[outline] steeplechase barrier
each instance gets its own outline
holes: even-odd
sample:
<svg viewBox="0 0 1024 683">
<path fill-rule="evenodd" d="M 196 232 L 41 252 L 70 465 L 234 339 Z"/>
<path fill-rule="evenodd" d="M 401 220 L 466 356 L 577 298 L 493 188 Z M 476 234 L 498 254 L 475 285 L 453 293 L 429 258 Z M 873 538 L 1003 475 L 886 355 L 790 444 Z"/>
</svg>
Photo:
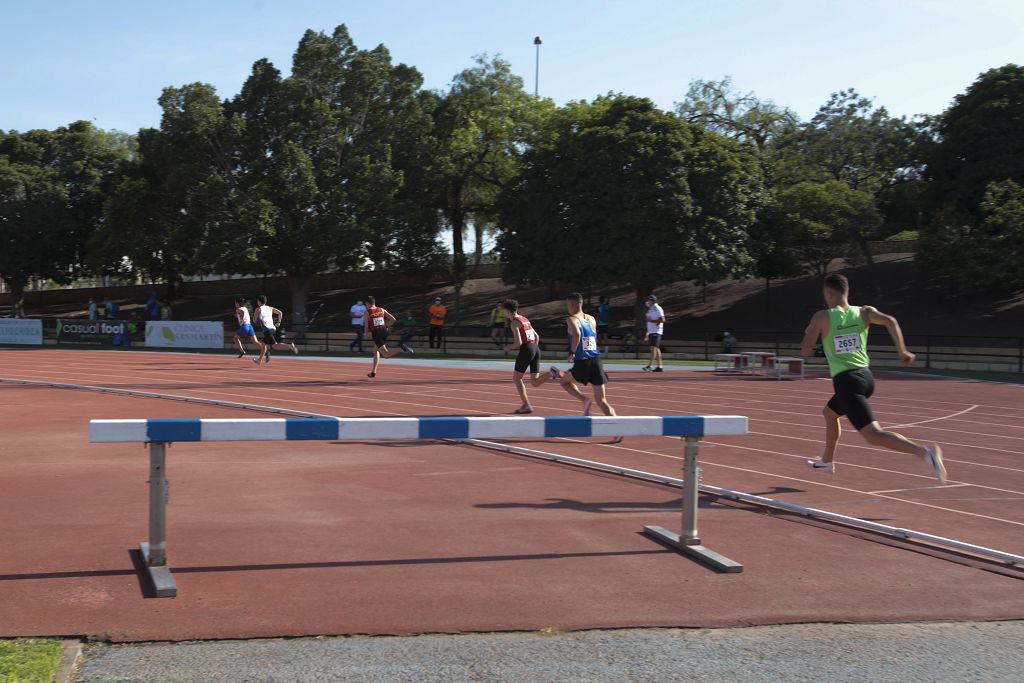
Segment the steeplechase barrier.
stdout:
<svg viewBox="0 0 1024 683">
<path fill-rule="evenodd" d="M 742 565 L 703 546 L 698 535 L 697 522 L 700 470 L 698 461 L 699 439 L 709 436 L 735 436 L 748 434 L 748 422 L 746 416 L 619 416 L 615 417 L 519 417 L 297 418 L 263 419 L 131 419 L 90 421 L 90 442 L 95 443 L 145 443 L 149 445 L 149 539 L 139 545 L 157 597 L 174 597 L 178 592 L 168 563 L 166 511 L 169 483 L 166 474 L 166 446 L 172 443 L 226 441 L 333 441 L 356 440 L 452 440 L 468 442 L 497 438 L 557 438 L 661 436 L 678 437 L 685 442 L 681 533 L 677 534 L 658 526 L 645 526 L 646 534 L 724 572 L 741 572 Z"/>
</svg>

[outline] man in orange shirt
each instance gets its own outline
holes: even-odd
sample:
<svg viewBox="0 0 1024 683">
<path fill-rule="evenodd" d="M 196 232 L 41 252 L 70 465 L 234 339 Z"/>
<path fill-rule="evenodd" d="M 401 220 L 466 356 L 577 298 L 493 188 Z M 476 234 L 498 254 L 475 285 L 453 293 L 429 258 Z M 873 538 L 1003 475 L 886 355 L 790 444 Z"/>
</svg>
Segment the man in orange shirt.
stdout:
<svg viewBox="0 0 1024 683">
<path fill-rule="evenodd" d="M 445 317 L 448 309 L 443 305 L 441 297 L 437 297 L 434 302 L 429 308 L 430 317 L 429 334 L 429 348 L 435 348 L 435 339 L 436 341 L 436 348 L 442 348 L 442 343 Z"/>
</svg>

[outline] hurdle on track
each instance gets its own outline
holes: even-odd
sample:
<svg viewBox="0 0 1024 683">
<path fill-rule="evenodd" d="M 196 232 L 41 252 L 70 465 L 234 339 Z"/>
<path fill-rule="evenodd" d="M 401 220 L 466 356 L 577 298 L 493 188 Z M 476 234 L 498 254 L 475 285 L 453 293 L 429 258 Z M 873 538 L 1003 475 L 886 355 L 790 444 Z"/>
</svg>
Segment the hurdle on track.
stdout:
<svg viewBox="0 0 1024 683">
<path fill-rule="evenodd" d="M 158 597 L 175 597 L 177 590 L 167 559 L 166 511 L 168 491 L 166 472 L 166 446 L 171 443 L 225 441 L 285 441 L 392 440 L 398 439 L 417 440 L 449 439 L 466 441 L 496 438 L 541 437 L 547 438 L 566 437 L 661 436 L 680 437 L 685 443 L 685 452 L 681 534 L 677 534 L 657 526 L 645 526 L 645 533 L 724 572 L 741 572 L 742 565 L 718 554 L 702 545 L 697 530 L 697 517 L 700 471 L 698 461 L 699 440 L 706 436 L 731 436 L 747 434 L 747 418 L 743 416 L 619 416 L 615 417 L 519 417 L 297 418 L 263 419 L 148 419 L 90 420 L 90 441 L 94 443 L 148 443 L 150 458 L 149 497 L 149 540 L 139 545 Z"/>
</svg>

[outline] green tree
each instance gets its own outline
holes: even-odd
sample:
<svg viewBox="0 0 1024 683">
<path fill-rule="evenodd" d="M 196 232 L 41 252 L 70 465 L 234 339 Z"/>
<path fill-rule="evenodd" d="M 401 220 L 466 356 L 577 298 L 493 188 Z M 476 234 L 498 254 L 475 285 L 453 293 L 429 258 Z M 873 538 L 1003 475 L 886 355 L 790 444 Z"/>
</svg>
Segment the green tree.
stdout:
<svg viewBox="0 0 1024 683">
<path fill-rule="evenodd" d="M 783 213 L 784 227 L 792 237 L 794 251 L 803 267 L 823 279 L 832 260 L 846 254 L 856 235 L 871 230 L 881 223 L 872 195 L 865 191 L 857 190 L 838 180 L 827 180 L 823 182 L 805 181 L 779 192 L 778 205 Z"/>
<path fill-rule="evenodd" d="M 313 277 L 321 272 L 356 268 L 373 244 L 382 255 L 389 240 L 371 240 L 388 229 L 403 186 L 403 174 L 396 161 L 396 130 L 406 131 L 406 140 L 422 129 L 425 113 L 417 93 L 422 80 L 414 68 L 392 64 L 390 54 L 382 45 L 370 50 L 358 50 L 343 24 L 330 35 L 307 31 L 300 41 L 293 60 L 291 76 L 285 78 L 266 60 L 260 60 L 229 109 L 245 123 L 240 156 L 238 203 L 243 228 L 221 237 L 243 269 L 259 272 L 284 272 L 292 292 L 292 322 L 303 326 L 308 293 Z"/>
<path fill-rule="evenodd" d="M 760 150 L 764 150 L 776 137 L 798 124 L 798 116 L 788 108 L 778 106 L 770 100 L 759 99 L 754 92 L 741 93 L 734 88 L 731 77 L 727 76 L 720 81 L 692 80 L 684 101 L 676 104 L 676 113 L 689 122 L 721 135 L 754 145 Z"/>
<path fill-rule="evenodd" d="M 439 204 L 453 236 L 452 277 L 455 289 L 455 324 L 459 325 L 461 317 L 461 290 L 467 275 L 467 259 L 463 244 L 463 236 L 470 217 L 492 215 L 502 190 L 517 172 L 521 155 L 545 111 L 551 107 L 549 102 L 538 101 L 524 91 L 522 79 L 512 74 L 510 64 L 502 59 L 477 56 L 475 66 L 464 70 L 456 76 L 435 113 L 436 133 L 441 145 L 437 170 L 440 183 Z M 485 221 L 476 220 L 477 242 L 481 242 Z"/>
<path fill-rule="evenodd" d="M 238 219 L 230 198 L 238 123 L 228 118 L 214 88 L 208 84 L 194 83 L 179 87 L 165 87 L 158 101 L 162 110 L 160 129 L 142 129 L 138 135 L 138 154 L 133 164 L 124 170 L 106 205 L 107 223 L 93 236 L 91 261 L 95 269 L 116 273 L 127 267 L 146 276 L 152 283 L 161 280 L 167 284 L 167 296 L 174 299 L 179 276 L 213 271 L 221 243 L 208 237 L 217 231 L 218 223 L 237 228 Z"/>
<path fill-rule="evenodd" d="M 66 283 L 83 274 L 86 246 L 92 233 L 103 225 L 102 205 L 123 161 L 131 154 L 131 145 L 124 135 L 102 131 L 82 121 L 52 131 L 38 130 L 0 134 L 0 246 L 0 274 L 8 283 L 15 298 L 20 299 L 27 279 L 34 277 Z"/>
<path fill-rule="evenodd" d="M 918 257 L 929 272 L 945 274 L 956 289 L 985 290 L 1008 285 L 1014 281 L 1016 268 L 1008 264 L 1005 278 L 995 264 L 1006 264 L 1001 255 L 1016 253 L 1000 236 L 1003 230 L 1013 233 L 1012 222 L 993 218 L 998 204 L 1005 201 L 1012 205 L 1013 186 L 1005 183 L 1024 184 L 1024 128 L 1020 125 L 1024 112 L 1024 66 L 1010 64 L 982 73 L 947 110 L 930 121 L 931 143 L 926 157 L 928 162 L 925 176 L 928 181 L 926 204 L 928 215 L 921 229 Z"/>
<path fill-rule="evenodd" d="M 772 194 L 759 212 L 756 223 L 751 227 L 748 249 L 754 261 L 753 273 L 756 277 L 764 279 L 766 303 L 770 304 L 771 280 L 799 276 L 803 271 L 797 248 L 797 241 L 801 237 L 793 228 L 792 222 L 780 211 L 777 198 Z"/>
<path fill-rule="evenodd" d="M 915 154 L 920 135 L 919 128 L 903 119 L 890 116 L 884 107 L 875 108 L 872 101 L 849 89 L 832 95 L 811 120 L 798 126 L 780 138 L 775 149 L 775 175 L 778 186 L 787 187 L 804 182 L 823 182 L 831 180 L 843 183 L 853 191 L 867 193 L 876 208 L 900 186 L 916 175 L 917 171 Z M 837 233 L 856 246 L 861 257 L 873 268 L 874 262 L 868 242 L 879 237 L 878 230 L 883 223 L 872 214 L 870 221 L 861 225 L 845 225 Z"/>
<path fill-rule="evenodd" d="M 933 211 L 950 204 L 957 210 L 980 216 L 980 207 L 991 182 L 1011 180 L 1024 185 L 1024 70 L 1024 66 L 1009 64 L 985 72 L 962 94 L 957 96 L 951 106 L 935 120 L 933 129 L 936 141 L 927 160 L 927 176 L 929 180 L 929 208 Z"/>
<path fill-rule="evenodd" d="M 941 274 L 950 280 L 955 289 L 974 291 L 1004 291 L 1024 287 L 1024 187 L 1011 180 L 991 183 L 978 207 L 981 213 L 980 219 L 949 204 L 933 216 L 928 229 L 922 236 L 921 263 L 928 274 Z"/>
<path fill-rule="evenodd" d="M 574 103 L 554 113 L 552 120 L 553 139 L 526 152 L 523 168 L 502 199 L 500 217 L 503 232 L 498 245 L 507 264 L 506 279 L 513 282 L 557 280 L 579 286 L 631 284 L 640 297 L 657 285 L 683 278 L 706 282 L 749 268 L 745 235 L 762 198 L 760 168 L 755 157 L 736 143 L 659 110 L 648 100 L 618 95 L 599 98 L 592 103 Z"/>
</svg>

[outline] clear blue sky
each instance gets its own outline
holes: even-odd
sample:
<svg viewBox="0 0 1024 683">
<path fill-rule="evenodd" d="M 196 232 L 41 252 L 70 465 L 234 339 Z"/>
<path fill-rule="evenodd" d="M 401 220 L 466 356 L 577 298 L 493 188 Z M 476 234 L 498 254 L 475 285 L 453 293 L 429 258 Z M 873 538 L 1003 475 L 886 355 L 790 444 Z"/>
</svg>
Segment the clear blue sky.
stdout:
<svg viewBox="0 0 1024 683">
<path fill-rule="evenodd" d="M 521 0 L 517 2 L 450 0 L 203 0 L 126 1 L 4 0 L 0 12 L 0 130 L 56 127 L 78 119 L 93 120 L 98 127 L 130 131 L 160 124 L 156 100 L 164 86 L 200 81 L 213 84 L 223 98 L 236 94 L 255 60 L 267 57 L 287 75 L 295 46 L 306 28 L 328 32 L 345 22 L 359 48 L 385 44 L 396 60 L 418 67 L 428 88 L 441 89 L 479 53 L 501 54 L 533 90 L 535 34 L 541 36 L 540 93 L 561 103 L 613 91 L 648 97 L 666 109 L 683 98 L 691 79 L 718 79 L 731 74 L 735 86 L 794 109 L 803 118 L 809 118 L 831 92 L 852 87 L 898 115 L 938 114 L 984 70 L 1011 62 L 1024 63 L 1024 2 L 1017 0 L 661 0 Z"/>
</svg>

